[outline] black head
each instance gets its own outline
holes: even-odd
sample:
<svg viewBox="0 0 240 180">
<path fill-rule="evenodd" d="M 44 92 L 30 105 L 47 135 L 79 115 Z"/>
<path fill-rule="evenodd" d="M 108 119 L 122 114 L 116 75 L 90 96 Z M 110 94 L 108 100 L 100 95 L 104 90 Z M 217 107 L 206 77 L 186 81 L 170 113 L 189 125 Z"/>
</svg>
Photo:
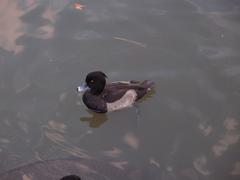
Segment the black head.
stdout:
<svg viewBox="0 0 240 180">
<path fill-rule="evenodd" d="M 75 175 L 67 175 L 69 176 L 65 176 L 59 180 L 81 180 L 81 178 Z"/>
<path fill-rule="evenodd" d="M 96 95 L 101 93 L 103 90 L 106 84 L 106 79 L 107 77 L 103 72 L 99 71 L 94 71 L 96 72 L 92 72 L 87 75 L 86 80 L 85 80 L 87 85 L 90 89 L 91 93 Z"/>
</svg>

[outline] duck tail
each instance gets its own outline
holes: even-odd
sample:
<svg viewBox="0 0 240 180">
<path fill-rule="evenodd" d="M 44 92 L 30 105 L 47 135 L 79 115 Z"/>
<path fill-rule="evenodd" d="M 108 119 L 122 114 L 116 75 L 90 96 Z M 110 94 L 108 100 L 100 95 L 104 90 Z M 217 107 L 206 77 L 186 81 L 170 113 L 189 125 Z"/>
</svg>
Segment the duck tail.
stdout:
<svg viewBox="0 0 240 180">
<path fill-rule="evenodd" d="M 147 89 L 147 91 L 152 91 L 154 89 L 155 83 L 154 82 L 149 80 L 146 80 L 142 82 L 141 85 L 143 88 Z"/>
</svg>

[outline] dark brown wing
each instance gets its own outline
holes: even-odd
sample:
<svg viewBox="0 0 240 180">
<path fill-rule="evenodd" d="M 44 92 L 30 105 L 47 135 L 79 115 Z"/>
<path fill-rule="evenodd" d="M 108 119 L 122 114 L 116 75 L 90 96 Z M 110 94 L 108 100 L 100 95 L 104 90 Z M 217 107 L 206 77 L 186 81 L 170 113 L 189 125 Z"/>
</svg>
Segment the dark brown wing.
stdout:
<svg viewBox="0 0 240 180">
<path fill-rule="evenodd" d="M 123 97 L 125 93 L 129 90 L 135 90 L 137 94 L 137 99 L 139 99 L 145 95 L 149 89 L 153 85 L 151 81 L 151 84 L 150 81 L 141 81 L 143 82 L 137 81 L 129 81 L 123 82 L 119 81 L 121 82 L 114 82 L 110 84 L 107 84 L 102 94 L 102 98 L 108 103 L 110 103 L 118 100 L 122 97 Z"/>
</svg>

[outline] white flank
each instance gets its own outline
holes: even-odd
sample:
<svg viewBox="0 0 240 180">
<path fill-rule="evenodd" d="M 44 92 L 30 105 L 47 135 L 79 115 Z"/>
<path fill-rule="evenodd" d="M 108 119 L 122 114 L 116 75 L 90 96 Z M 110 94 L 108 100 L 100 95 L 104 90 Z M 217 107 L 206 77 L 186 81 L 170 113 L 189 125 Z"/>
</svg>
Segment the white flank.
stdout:
<svg viewBox="0 0 240 180">
<path fill-rule="evenodd" d="M 136 90 L 130 89 L 132 90 L 129 90 L 124 94 L 122 98 L 119 99 L 119 100 L 112 103 L 107 103 L 107 107 L 108 111 L 113 111 L 121 109 L 132 106 L 134 103 L 136 99 L 137 95 L 138 94 L 134 91 Z"/>
<path fill-rule="evenodd" d="M 117 83 L 130 84 L 130 81 L 116 81 L 114 82 L 111 83 Z"/>
</svg>

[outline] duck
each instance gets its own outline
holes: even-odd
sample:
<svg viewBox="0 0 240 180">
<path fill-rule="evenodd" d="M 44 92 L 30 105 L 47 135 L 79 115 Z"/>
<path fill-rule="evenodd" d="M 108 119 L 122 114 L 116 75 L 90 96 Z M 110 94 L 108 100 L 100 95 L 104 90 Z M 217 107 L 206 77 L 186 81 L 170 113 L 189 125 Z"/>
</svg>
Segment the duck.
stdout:
<svg viewBox="0 0 240 180">
<path fill-rule="evenodd" d="M 149 80 L 137 81 L 133 80 L 129 81 L 121 81 L 106 83 L 107 75 L 101 71 L 95 71 L 88 73 L 85 79 L 85 83 L 81 86 L 76 87 L 79 93 L 83 93 L 82 98 L 83 102 L 87 108 L 95 112 L 100 113 L 105 113 L 114 111 L 129 107 L 132 107 L 135 103 L 137 101 L 144 97 L 146 94 L 154 89 L 154 82 Z"/>
</svg>

